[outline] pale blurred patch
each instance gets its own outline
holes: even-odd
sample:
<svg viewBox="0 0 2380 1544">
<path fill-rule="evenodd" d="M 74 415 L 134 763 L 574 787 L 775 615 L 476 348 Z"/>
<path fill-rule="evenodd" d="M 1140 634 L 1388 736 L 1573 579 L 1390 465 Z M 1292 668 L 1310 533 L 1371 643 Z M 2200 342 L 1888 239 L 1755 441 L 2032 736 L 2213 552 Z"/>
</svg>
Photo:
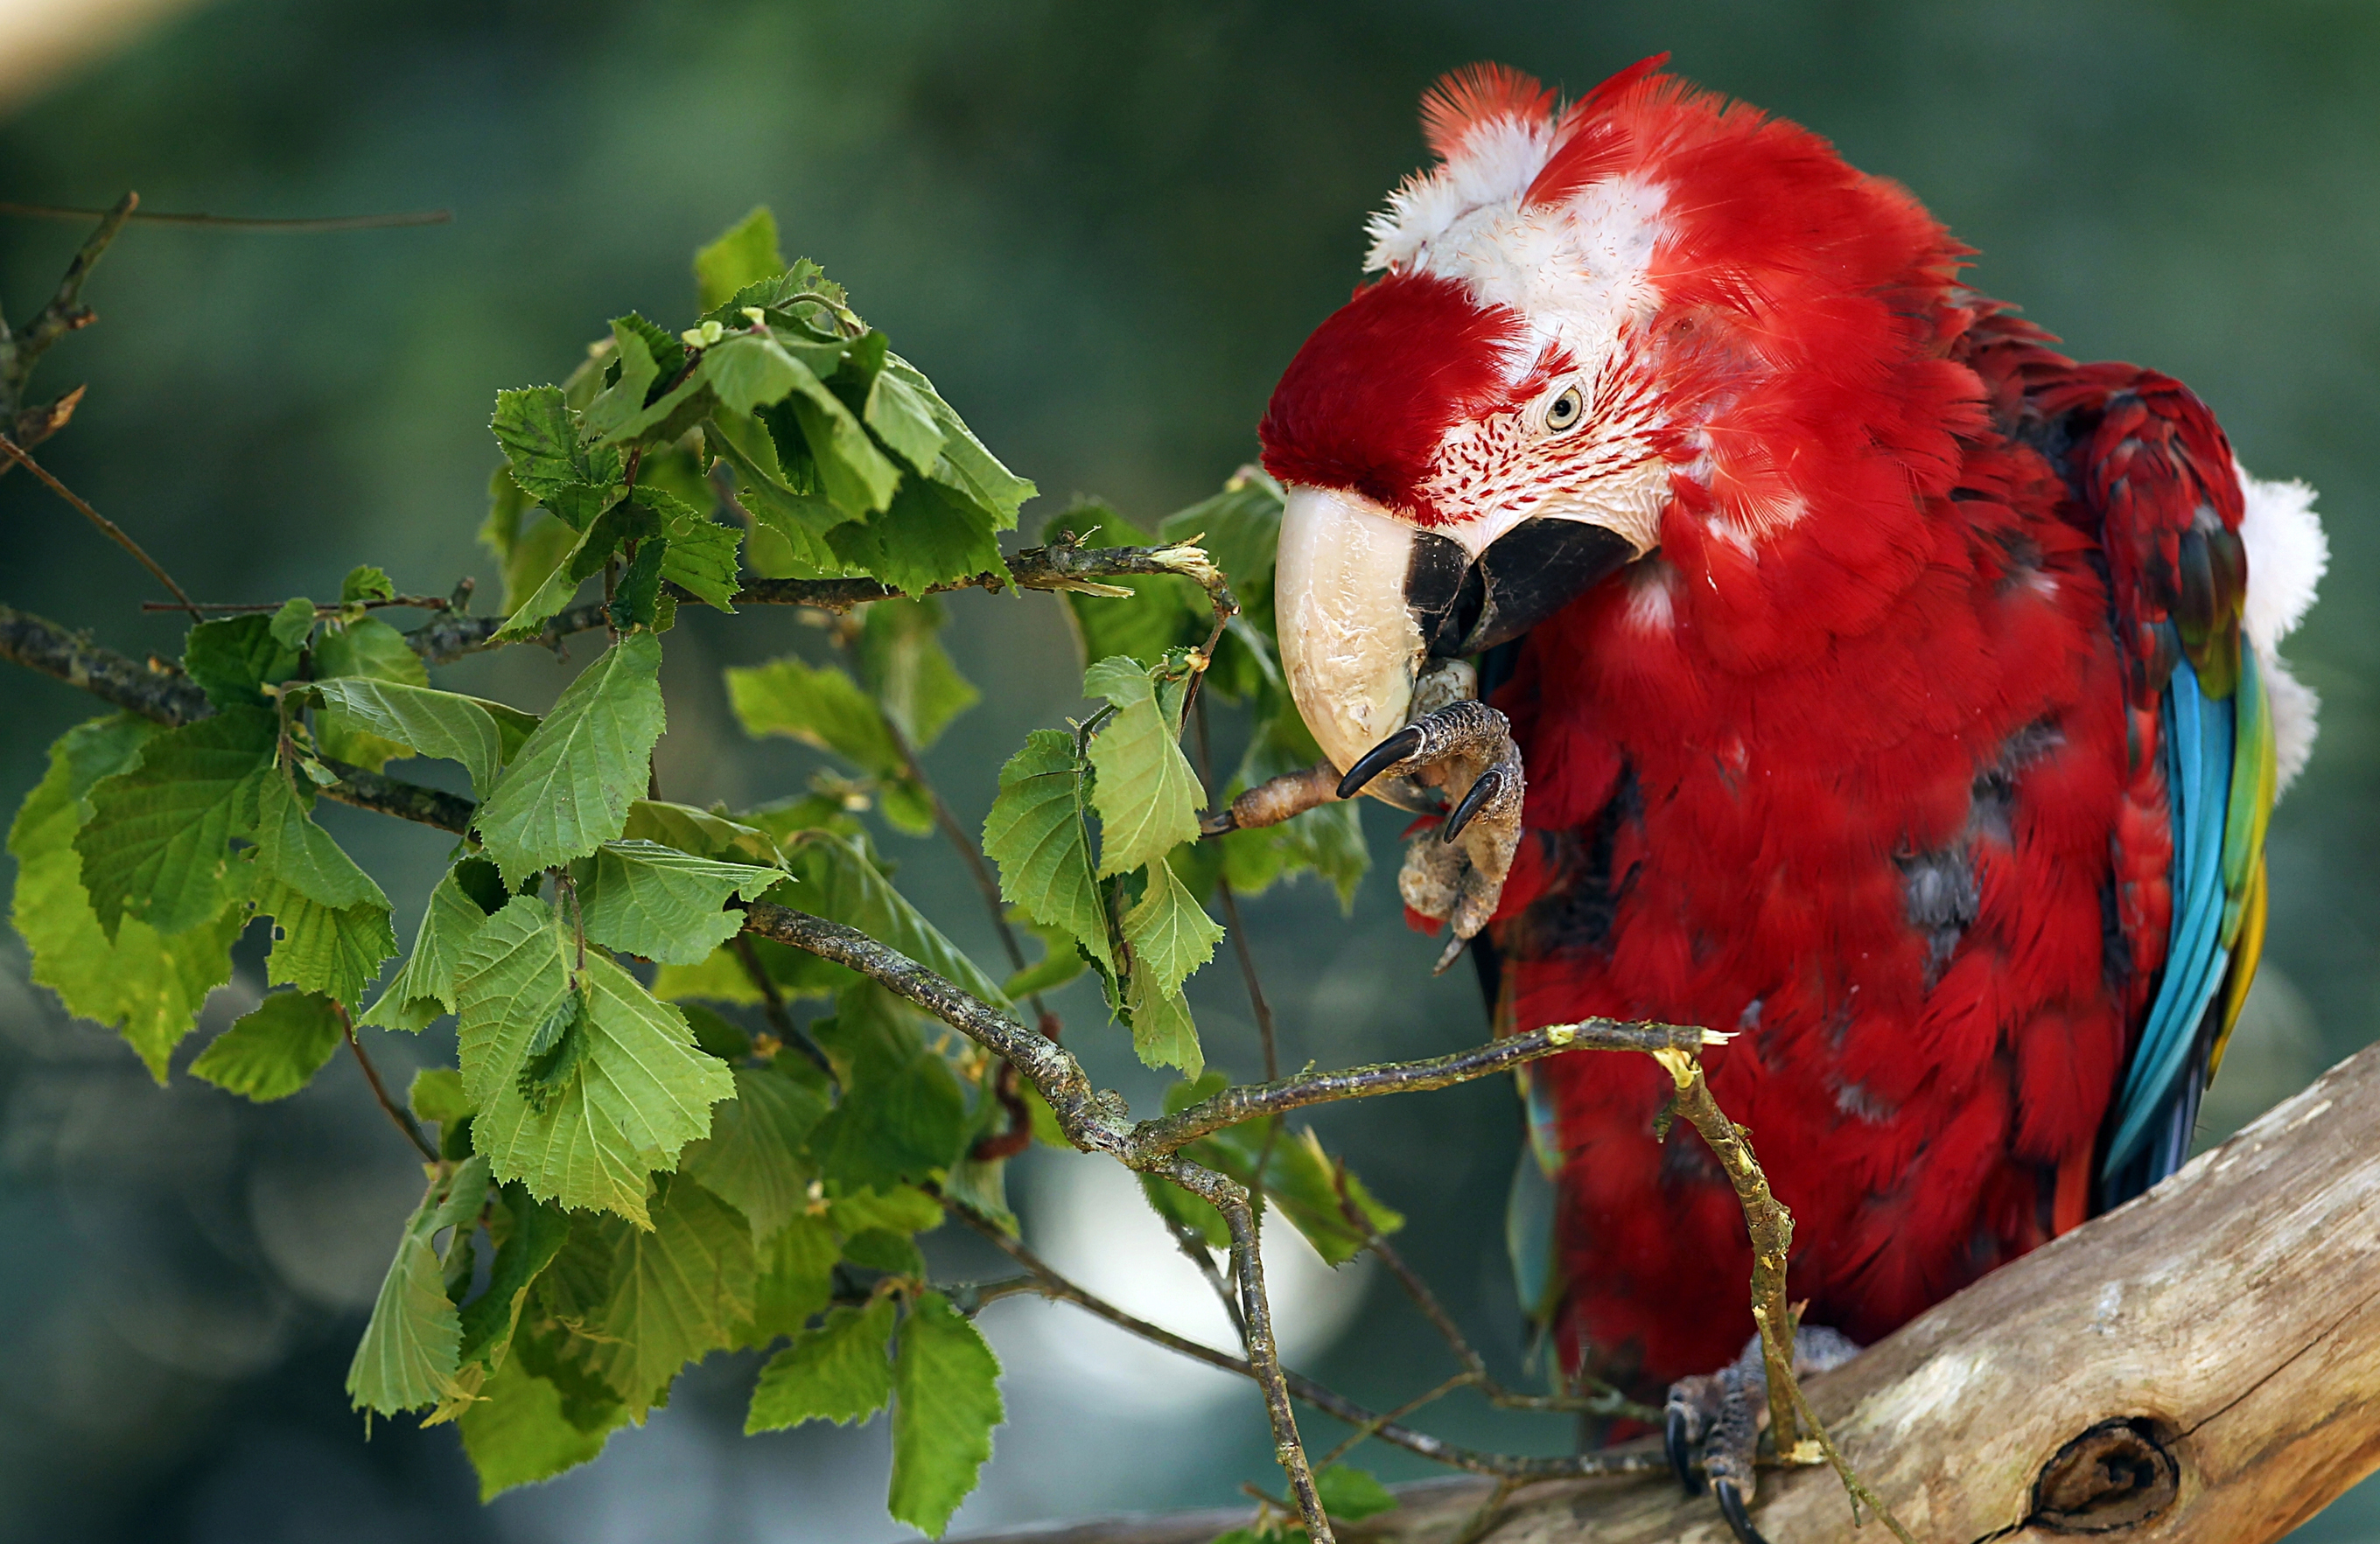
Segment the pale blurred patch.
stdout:
<svg viewBox="0 0 2380 1544">
<path fill-rule="evenodd" d="M 158 21 L 198 4 L 198 0 L 0 0 L 0 113 L 31 99 L 46 86 L 114 50 Z"/>
</svg>

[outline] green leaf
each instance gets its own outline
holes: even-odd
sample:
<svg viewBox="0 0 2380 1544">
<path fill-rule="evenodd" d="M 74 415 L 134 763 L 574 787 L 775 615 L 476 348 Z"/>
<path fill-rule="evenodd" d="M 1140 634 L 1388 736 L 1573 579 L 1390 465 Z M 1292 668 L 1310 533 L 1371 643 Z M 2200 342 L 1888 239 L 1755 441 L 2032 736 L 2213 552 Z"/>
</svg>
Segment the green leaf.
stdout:
<svg viewBox="0 0 2380 1544">
<path fill-rule="evenodd" d="M 813 569 L 841 568 L 823 538 L 828 531 L 856 517 L 811 489 L 807 476 L 798 489 L 786 480 L 769 433 L 752 419 L 719 414 L 706 424 L 706 436 L 711 449 L 733 467 L 742 489 L 744 508 L 768 531 L 783 538 L 802 564 Z"/>
<path fill-rule="evenodd" d="M 655 999 L 610 959 L 589 953 L 585 963 L 588 1043 L 584 1061 L 547 1109 L 534 1109 L 516 1086 L 536 1031 L 569 996 L 571 943 L 563 922 L 542 899 L 517 896 L 479 930 L 456 967 L 458 1044 L 466 1089 L 479 1109 L 472 1134 L 500 1179 L 522 1181 L 532 1195 L 570 1207 L 608 1209 L 646 1226 L 647 1174 L 674 1167 L 684 1144 L 709 1133 L 710 1106 L 735 1092 L 729 1068 L 698 1050 L 683 1016 Z"/>
<path fill-rule="evenodd" d="M 571 1225 L 565 1212 L 534 1200 L 517 1185 L 501 1190 L 503 1232 L 485 1290 L 460 1309 L 459 1378 L 469 1378 L 502 1367 L 532 1285 L 566 1243 Z M 498 1220 L 492 1216 L 492 1232 Z"/>
<path fill-rule="evenodd" d="M 541 1481 L 599 1456 L 613 1429 L 625 1419 L 625 1412 L 615 1405 L 611 1418 L 588 1430 L 566 1417 L 562 1393 L 552 1381 L 528 1371 L 514 1357 L 489 1378 L 480 1396 L 460 1417 L 459 1427 L 464 1446 L 479 1478 L 480 1500 L 484 1502 L 510 1489 Z"/>
<path fill-rule="evenodd" d="M 276 730 L 273 714 L 259 708 L 227 707 L 212 717 L 158 734 L 145 742 L 137 764 L 92 785 L 88 795 L 92 814 L 75 838 L 93 911 L 112 941 L 123 918 L 132 916 L 170 935 L 214 920 L 233 898 L 227 840 L 249 830 L 247 816 L 257 786 L 270 774 Z"/>
<path fill-rule="evenodd" d="M 273 638 L 285 648 L 295 651 L 304 648 L 314 626 L 316 607 L 310 599 L 300 597 L 286 600 L 272 617 L 269 627 Z"/>
<path fill-rule="evenodd" d="M 827 1212 L 836 1230 L 849 1236 L 873 1229 L 906 1236 L 936 1229 L 946 1220 L 943 1207 L 935 1198 L 913 1187 L 905 1185 L 886 1190 L 861 1190 L 831 1201 Z"/>
<path fill-rule="evenodd" d="M 864 1420 L 889 1403 L 892 1393 L 892 1367 L 886 1351 L 894 1329 L 895 1308 L 891 1297 L 878 1297 L 864 1308 L 833 1308 L 818 1328 L 803 1333 L 764 1367 L 753 1394 L 745 1427 L 747 1434 L 781 1429 L 819 1418 L 844 1425 Z"/>
<path fill-rule="evenodd" d="M 259 688 L 285 682 L 296 670 L 299 651 L 282 643 L 273 633 L 273 617 L 250 615 L 194 625 L 185 645 L 184 669 L 219 709 L 261 706 L 266 700 Z"/>
<path fill-rule="evenodd" d="M 939 602 L 927 598 L 879 600 L 867 608 L 857 648 L 861 677 L 882 710 L 919 751 L 930 746 L 952 720 L 980 699 L 978 690 L 958 673 L 939 636 L 943 616 Z"/>
<path fill-rule="evenodd" d="M 961 1158 L 967 1134 L 964 1099 L 947 1061 L 933 1049 L 920 1046 L 904 1055 L 881 1047 L 871 1047 L 856 1060 L 841 1099 L 812 1132 L 810 1148 L 829 1183 L 847 1190 L 892 1190 L 905 1184 L 933 1182 Z"/>
<path fill-rule="evenodd" d="M 335 910 L 372 905 L 384 912 L 390 908 L 382 888 L 309 815 L 307 806 L 285 778 L 269 777 L 259 782 L 255 836 L 260 871 L 322 906 Z"/>
<path fill-rule="evenodd" d="M 901 777 L 905 766 L 875 703 L 845 671 L 831 666 L 812 667 L 790 656 L 759 666 L 730 668 L 724 672 L 731 704 L 747 732 L 756 737 L 777 733 L 840 755 L 864 770 L 880 777 Z"/>
<path fill-rule="evenodd" d="M 912 1279 L 923 1278 L 925 1270 L 922 1254 L 907 1236 L 886 1230 L 870 1228 L 846 1237 L 843 1249 L 844 1260 L 855 1266 Z"/>
<path fill-rule="evenodd" d="M 941 975 L 997 1010 L 1010 1011 L 1009 1000 L 994 982 L 908 903 L 870 862 L 860 840 L 811 830 L 795 836 L 785 847 L 789 870 L 807 887 L 799 893 L 803 910 L 856 928 Z"/>
<path fill-rule="evenodd" d="M 695 255 L 694 270 L 698 294 L 698 311 L 709 311 L 723 304 L 746 286 L 784 272 L 789 266 L 778 249 L 778 232 L 771 209 L 761 204 Z"/>
<path fill-rule="evenodd" d="M 888 371 L 878 374 L 869 390 L 862 417 L 880 440 L 918 472 L 931 474 L 940 457 L 946 439 L 934 416 L 931 404 L 916 389 Z"/>
<path fill-rule="evenodd" d="M 506 768 L 480 809 L 476 824 L 482 839 L 509 883 L 517 885 L 535 871 L 586 855 L 622 832 L 630 802 L 643 793 L 650 780 L 650 755 L 664 727 L 664 712 L 658 680 L 661 643 L 650 633 L 638 633 L 617 642 L 573 682 Z"/>
<path fill-rule="evenodd" d="M 427 667 L 395 629 L 375 619 L 363 618 L 344 625 L 328 626 L 313 646 L 313 672 L 317 679 L 360 678 L 425 689 L 428 684 Z M 326 705 L 314 724 L 322 754 L 376 772 L 388 761 L 406 754 L 405 745 L 372 733 L 339 708 Z"/>
<path fill-rule="evenodd" d="M 831 502 L 853 517 L 866 516 L 887 509 L 903 481 L 899 467 L 879 449 L 862 423 L 826 385 L 805 368 L 794 381 L 788 405 L 817 466 L 820 489 Z"/>
<path fill-rule="evenodd" d="M 135 917 L 123 918 L 113 941 L 103 931 L 86 896 L 75 838 L 90 814 L 84 796 L 99 779 L 134 764 L 146 742 L 161 731 L 146 720 L 119 714 L 89 721 L 63 735 L 51 748 L 48 773 L 25 800 L 10 827 L 6 848 L 18 862 L 11 918 L 30 952 L 30 980 L 55 992 L 70 1012 L 119 1031 L 162 1083 L 173 1048 L 192 1027 L 211 990 L 231 977 L 230 947 L 248 920 L 246 904 L 236 900 L 200 926 L 166 938 Z"/>
<path fill-rule="evenodd" d="M 980 1466 L 991 1455 L 991 1430 L 1005 1417 L 997 1386 L 1000 1363 L 974 1326 L 938 1292 L 920 1294 L 899 1330 L 894 1369 L 893 1456 L 888 1506 L 892 1516 L 939 1539 L 960 1502 L 975 1489 Z"/>
<path fill-rule="evenodd" d="M 1007 573 L 996 537 L 997 525 L 978 508 L 936 484 L 913 478 L 902 484 L 884 513 L 868 522 L 841 525 L 827 532 L 826 543 L 839 559 L 871 574 L 894 590 L 919 597 L 937 585 L 955 583 L 981 573 Z"/>
<path fill-rule="evenodd" d="M 335 710 L 345 722 L 395 745 L 398 754 L 453 760 L 463 764 L 476 794 L 485 797 L 493 785 L 507 752 L 520 745 L 538 724 L 536 718 L 499 704 L 420 685 L 370 679 L 323 681 L 315 687 L 327 708 Z"/>
<path fill-rule="evenodd" d="M 778 403 L 816 379 L 806 367 L 771 338 L 747 334 L 729 338 L 704 352 L 702 368 L 722 406 L 730 413 L 748 415 L 760 406 Z"/>
<path fill-rule="evenodd" d="M 1326 1514 L 1335 1523 L 1350 1523 L 1397 1509 L 1400 1504 L 1396 1497 L 1369 1472 L 1335 1463 L 1315 1475 L 1317 1490 Z"/>
<path fill-rule="evenodd" d="M 735 1098 L 716 1109 L 710 1137 L 686 1148 L 681 1172 L 735 1208 L 748 1224 L 755 1246 L 763 1246 L 808 1205 L 808 1188 L 815 1173 L 805 1156 L 805 1142 L 828 1109 L 824 1097 L 789 1075 L 772 1070 L 739 1068 L 735 1071 Z"/>
<path fill-rule="evenodd" d="M 775 841 L 763 830 L 715 812 L 662 801 L 639 800 L 632 802 L 622 839 L 656 842 L 686 851 L 735 862 L 775 864 L 781 861 Z"/>
<path fill-rule="evenodd" d="M 660 573 L 662 579 L 682 587 L 713 608 L 734 614 L 734 598 L 740 587 L 740 530 L 716 522 L 698 512 L 691 518 L 673 521 L 668 528 L 667 544 Z"/>
<path fill-rule="evenodd" d="M 358 1001 L 396 947 L 387 903 L 369 901 L 343 909 L 328 906 L 271 875 L 260 872 L 253 878 L 256 913 L 273 918 L 274 944 L 267 959 L 267 981 L 273 984 L 289 984 L 346 1002 Z"/>
<path fill-rule="evenodd" d="M 1208 960 L 1223 934 L 1167 862 L 1158 862 L 1147 868 L 1148 883 L 1141 900 L 1125 912 L 1121 927 L 1134 956 L 1135 976 L 1145 971 L 1153 975 L 1156 991 L 1173 995 L 1187 977 Z"/>
<path fill-rule="evenodd" d="M 597 1321 L 589 1367 L 623 1397 L 633 1418 L 641 1418 L 685 1365 L 733 1344 L 733 1330 L 751 1316 L 757 1269 L 751 1239 L 744 1219 L 697 1184 L 663 1180 L 648 1232 L 611 1223 L 604 1231 L 617 1249 L 612 1270 L 611 1295 Z"/>
<path fill-rule="evenodd" d="M 1057 730 L 1032 730 L 1024 747 L 1002 768 L 998 795 L 982 828 L 984 850 L 999 863 L 1002 896 L 1039 923 L 1064 931 L 1116 973 L 1105 908 L 1094 878 L 1083 815 L 1083 778 L 1073 736 Z"/>
<path fill-rule="evenodd" d="M 619 374 L 587 407 L 582 417 L 586 434 L 600 440 L 612 434 L 642 411 L 647 396 L 662 370 L 650 345 L 636 323 L 643 319 L 619 318 L 611 323 Z"/>
<path fill-rule="evenodd" d="M 1038 492 L 1032 481 L 1015 476 L 987 450 L 938 393 L 929 380 L 896 354 L 887 357 L 883 372 L 920 393 L 945 437 L 941 455 L 929 476 L 956 491 L 994 516 L 995 529 L 1014 529 L 1020 506 Z"/>
<path fill-rule="evenodd" d="M 210 1043 L 189 1067 L 192 1075 L 260 1104 L 283 1098 L 305 1087 L 335 1052 L 344 1034 L 333 1001 L 315 993 L 291 992 L 270 995 Z"/>
<path fill-rule="evenodd" d="M 346 604 L 393 599 L 396 589 L 383 570 L 372 565 L 358 565 L 350 570 L 342 584 L 341 603 Z"/>
<path fill-rule="evenodd" d="M 455 1007 L 455 971 L 465 948 L 488 916 L 458 882 L 459 866 L 443 876 L 431 893 L 408 959 L 360 1021 L 388 1029 L 417 1031 Z M 483 864 L 493 879 L 492 866 L 479 859 L 465 859 L 464 862 Z"/>
<path fill-rule="evenodd" d="M 1101 821 L 1099 875 L 1120 874 L 1161 860 L 1174 845 L 1199 838 L 1197 779 L 1176 742 L 1176 727 L 1160 706 L 1154 678 L 1129 658 L 1108 658 L 1091 667 L 1085 676 L 1085 694 L 1107 698 L 1118 710 L 1091 740 L 1087 754 L 1098 775 L 1091 796 Z"/>
<path fill-rule="evenodd" d="M 490 1175 L 486 1162 L 473 1158 L 450 1175 L 434 1177 L 404 1232 L 347 1375 L 346 1389 L 354 1407 L 389 1415 L 434 1405 L 452 1390 L 461 1333 L 458 1314 L 447 1296 L 433 1237 L 446 1228 L 469 1226 L 484 1202 Z"/>
<path fill-rule="evenodd" d="M 832 1273 L 840 1258 L 840 1247 L 834 1232 L 824 1217 L 801 1212 L 790 1218 L 759 1250 L 760 1274 L 755 1288 L 753 1319 L 736 1329 L 737 1345 L 759 1345 L 778 1337 L 801 1334 L 810 1318 L 829 1308 L 833 1290 Z"/>
<path fill-rule="evenodd" d="M 418 1120 L 443 1127 L 455 1125 L 471 1115 L 474 1108 L 463 1090 L 459 1069 L 448 1068 L 424 1068 L 418 1069 L 408 1089 L 407 1104 Z"/>
<path fill-rule="evenodd" d="M 1327 1262 L 1337 1267 L 1358 1255 L 1368 1243 L 1363 1232 L 1350 1223 L 1342 1206 L 1340 1190 L 1342 1165 L 1326 1153 L 1312 1130 L 1306 1128 L 1291 1139 L 1273 1142 L 1265 1165 L 1265 1191 L 1284 1218 L 1296 1227 Z M 1219 1170 L 1245 1185 L 1253 1182 L 1258 1157 L 1265 1152 L 1264 1121 L 1252 1121 L 1195 1142 L 1184 1153 L 1193 1161 Z M 1344 1175 L 1346 1197 L 1369 1222 L 1373 1230 L 1385 1236 L 1402 1227 L 1403 1216 L 1377 1200 L 1355 1175 Z"/>
<path fill-rule="evenodd" d="M 501 609 L 507 617 L 518 612 L 552 575 L 580 539 L 580 533 L 560 519 L 535 508 L 528 495 L 513 481 L 508 470 L 501 467 L 491 476 L 491 509 L 479 532 L 480 541 L 496 555 L 502 566 L 504 586 Z"/>
<path fill-rule="evenodd" d="M 568 408 L 558 387 L 543 386 L 499 392 L 492 428 L 505 454 L 514 480 L 527 492 L 575 525 L 584 525 L 584 519 L 569 520 L 573 513 L 593 513 L 565 495 L 603 489 L 620 479 L 620 461 L 617 452 L 606 446 L 590 451 L 582 441 L 578 415 Z"/>
<path fill-rule="evenodd" d="M 604 843 L 583 868 L 580 894 L 584 929 L 591 941 L 657 962 L 697 965 L 742 928 L 742 912 L 722 909 L 731 895 L 753 901 L 786 876 L 781 869 L 724 862 L 698 857 L 650 841 L 620 840 Z"/>
<path fill-rule="evenodd" d="M 1128 981 L 1126 999 L 1135 1054 L 1148 1067 L 1172 1066 L 1181 1068 L 1187 1077 L 1196 1078 L 1203 1069 L 1203 1056 L 1196 1024 L 1185 999 L 1178 994 L 1165 994 L 1158 985 L 1151 971 L 1135 971 Z"/>
</svg>

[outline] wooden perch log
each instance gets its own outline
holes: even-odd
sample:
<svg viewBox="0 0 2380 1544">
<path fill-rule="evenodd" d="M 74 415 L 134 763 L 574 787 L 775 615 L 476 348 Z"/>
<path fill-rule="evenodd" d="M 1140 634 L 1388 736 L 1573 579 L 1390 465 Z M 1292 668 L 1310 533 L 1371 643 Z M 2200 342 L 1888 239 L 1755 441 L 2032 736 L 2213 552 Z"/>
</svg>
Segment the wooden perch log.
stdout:
<svg viewBox="0 0 2380 1544">
<path fill-rule="evenodd" d="M 1950 1544 L 2092 1537 L 2110 1544 L 2255 1544 L 2281 1538 L 2380 1464 L 2380 1046 L 2353 1057 L 2145 1196 L 1994 1273 L 1808 1387 L 1811 1405 L 1861 1474 L 1920 1539 Z M 1494 1544 L 1729 1544 L 1730 1535 L 1708 1498 L 1689 1502 L 1665 1478 L 1550 1482 L 1521 1491 L 1483 1538 Z M 1822 1467 L 1764 1472 L 1752 1515 L 1772 1544 L 1870 1544 L 1887 1535 L 1874 1519 L 1857 1532 L 1836 1476 Z M 1488 1482 L 1461 1477 L 1402 1488 L 1400 1510 L 1342 1529 L 1343 1539 L 1445 1544 L 1489 1494 Z M 1164 1518 L 1122 1519 L 997 1535 L 1001 1544 L 1198 1544 L 1249 1516 L 1244 1509 Z"/>
</svg>

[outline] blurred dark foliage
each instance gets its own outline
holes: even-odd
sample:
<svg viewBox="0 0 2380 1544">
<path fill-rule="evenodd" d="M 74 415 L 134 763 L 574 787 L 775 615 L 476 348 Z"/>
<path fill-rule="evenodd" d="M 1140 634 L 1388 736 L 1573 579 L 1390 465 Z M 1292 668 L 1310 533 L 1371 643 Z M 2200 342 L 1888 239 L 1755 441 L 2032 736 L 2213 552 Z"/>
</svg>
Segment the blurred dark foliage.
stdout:
<svg viewBox="0 0 2380 1544">
<path fill-rule="evenodd" d="M 2363 597 L 2380 413 L 2380 12 L 2351 4 L 1793 5 L 848 5 L 600 0 L 227 0 L 182 18 L 0 123 L 0 198 L 100 204 L 133 187 L 152 208 L 291 216 L 451 206 L 452 227 L 302 238 L 136 228 L 88 291 L 101 322 L 54 353 L 42 379 L 91 391 L 45 461 L 206 598 L 327 595 L 358 561 L 434 593 L 492 566 L 471 544 L 494 451 L 483 426 L 496 388 L 560 378 L 613 313 L 687 316 L 686 252 L 759 200 L 776 207 L 788 250 L 820 259 L 1010 463 L 1046 489 L 1026 525 L 1092 491 L 1146 521 L 1203 494 L 1242 460 L 1278 368 L 1356 278 L 1363 217 L 1422 155 L 1413 103 L 1437 72 L 1495 56 L 1575 90 L 1665 48 L 1686 75 L 1828 133 L 1858 165 L 1904 180 L 1980 254 L 1973 276 L 2092 356 L 2132 358 L 2180 375 L 2215 405 L 2251 468 L 2316 484 L 2335 552 L 2325 598 L 2289 652 L 2326 701 L 2323 742 L 2275 826 L 2273 970 L 2208 1120 L 2225 1129 L 2370 1037 L 2380 850 L 2379 625 Z M 14 952 L 0 974 L 0 1538 L 886 1538 L 865 1436 L 735 1438 L 744 1369 L 705 1369 L 671 1411 L 579 1477 L 480 1513 L 447 1434 L 360 1428 L 336 1389 L 368 1295 L 418 1180 L 346 1068 L 287 1106 L 254 1111 L 200 1085 L 152 1090 L 126 1052 L 38 1002 Z M 1435 983 L 1377 872 L 1349 920 L 1311 883 L 1253 904 L 1249 925 L 1283 1018 L 1287 1065 L 1427 1053 L 1478 1039 L 1484 1019 L 1460 975 Z M 1331 1139 L 1412 1222 L 1407 1248 L 1508 1365 L 1521 1350 L 1500 1229 L 1517 1128 L 1507 1092 L 1483 1087 L 1329 1116 Z M 1123 1453 L 1055 1393 L 1021 1401 L 968 1525 L 1082 1507 L 1219 1502 L 1268 1465 L 1254 1400 L 1203 1417 L 1197 1442 Z M 1073 707 L 1071 645 L 1054 605 L 976 596 L 952 605 L 961 659 L 987 694 L 929 759 L 962 819 L 979 819 L 1001 756 Z M 662 778 L 672 798 L 751 802 L 795 788 L 814 764 L 801 750 L 746 743 L 724 713 L 718 668 L 820 644 L 793 616 L 703 617 L 672 635 Z M 25 476 L 0 477 L 0 595 L 128 648 L 174 652 L 179 629 L 135 609 L 146 580 Z M 1317 1372 L 1382 1405 L 1438 1381 L 1443 1354 L 1379 1284 Z M 0 673 L 0 790 L 10 808 L 40 775 L 43 746 L 92 706 L 53 682 Z M 339 832 L 412 917 L 444 850 L 435 835 L 338 814 Z M 46 296 L 79 230 L 0 223 L 0 305 L 22 318 Z M 990 947 L 970 889 L 946 850 L 895 839 L 905 887 L 966 947 Z M 1196 989 L 1212 1055 L 1245 1073 L 1257 1059 L 1237 983 L 1219 967 Z M 534 702 L 566 673 L 523 649 L 457 668 L 455 683 Z M 1439 1422 L 1450 1436 L 1549 1450 L 1566 1431 L 1458 1404 Z M 1078 986 L 1062 1003 L 1100 1076 L 1150 1092 Z M 2380 1500 L 2355 1497 L 2309 1537 L 2366 1538 Z M 443 1055 L 436 1032 L 382 1049 L 393 1063 Z"/>
</svg>

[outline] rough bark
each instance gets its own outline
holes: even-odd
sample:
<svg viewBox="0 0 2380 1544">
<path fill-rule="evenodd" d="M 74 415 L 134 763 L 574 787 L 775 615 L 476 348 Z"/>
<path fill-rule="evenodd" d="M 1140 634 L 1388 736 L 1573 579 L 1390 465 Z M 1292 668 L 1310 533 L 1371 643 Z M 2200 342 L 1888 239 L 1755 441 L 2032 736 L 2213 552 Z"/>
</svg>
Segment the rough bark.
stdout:
<svg viewBox="0 0 2380 1544">
<path fill-rule="evenodd" d="M 2084 1534 L 2113 1544 L 2258 1543 L 2283 1536 L 2380 1464 L 2380 1047 L 2357 1055 L 2143 1198 L 1989 1276 L 1809 1387 L 1811 1405 L 1864 1478 L 1921 1540 L 2038 1542 Z M 1484 1538 L 1495 1544 L 1645 1544 L 1658 1539 L 1728 1544 L 1727 1529 L 1708 1500 L 1688 1501 L 1666 1479 L 1563 1480 L 1522 1490 Z M 1753 1517 L 1773 1544 L 1820 1544 L 1885 1537 L 1875 1521 L 1855 1533 L 1840 1484 L 1823 1467 L 1765 1473 Z M 1463 1477 L 1405 1488 L 1401 1510 L 1343 1529 L 1345 1538 L 1444 1544 L 1488 1497 L 1489 1482 Z M 1093 1522 L 995 1536 L 1006 1544 L 1194 1544 L 1248 1519 L 1243 1511 Z"/>
</svg>

